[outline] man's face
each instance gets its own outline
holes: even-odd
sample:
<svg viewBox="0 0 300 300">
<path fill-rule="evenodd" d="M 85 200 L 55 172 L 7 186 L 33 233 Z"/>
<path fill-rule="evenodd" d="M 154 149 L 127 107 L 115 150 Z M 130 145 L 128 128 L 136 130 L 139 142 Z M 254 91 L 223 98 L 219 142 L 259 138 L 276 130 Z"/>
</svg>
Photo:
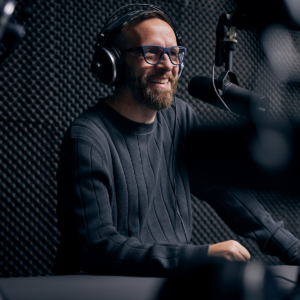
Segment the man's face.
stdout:
<svg viewBox="0 0 300 300">
<path fill-rule="evenodd" d="M 151 65 L 145 62 L 144 58 L 141 52 L 134 52 L 132 53 L 126 53 L 126 77 L 125 81 L 127 86 L 136 102 L 143 106 L 156 111 L 168 108 L 172 104 L 178 81 L 178 74 L 179 66 L 171 63 L 167 54 L 166 53 L 158 65 Z M 127 27 L 123 30 L 126 38 L 126 49 L 146 45 L 157 45 L 165 47 L 177 46 L 176 37 L 172 28 L 164 21 L 156 18 L 152 18 Z"/>
</svg>

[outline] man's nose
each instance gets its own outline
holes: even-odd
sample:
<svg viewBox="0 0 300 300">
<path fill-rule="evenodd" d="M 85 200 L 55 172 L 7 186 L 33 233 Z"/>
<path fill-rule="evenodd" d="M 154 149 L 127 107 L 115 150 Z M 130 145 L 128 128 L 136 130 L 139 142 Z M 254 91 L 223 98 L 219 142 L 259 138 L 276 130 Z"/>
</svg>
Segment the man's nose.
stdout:
<svg viewBox="0 0 300 300">
<path fill-rule="evenodd" d="M 175 67 L 177 66 L 175 64 L 174 66 L 171 62 L 167 52 L 166 52 L 160 62 L 157 66 L 163 68 L 168 71 L 170 71 Z"/>
</svg>

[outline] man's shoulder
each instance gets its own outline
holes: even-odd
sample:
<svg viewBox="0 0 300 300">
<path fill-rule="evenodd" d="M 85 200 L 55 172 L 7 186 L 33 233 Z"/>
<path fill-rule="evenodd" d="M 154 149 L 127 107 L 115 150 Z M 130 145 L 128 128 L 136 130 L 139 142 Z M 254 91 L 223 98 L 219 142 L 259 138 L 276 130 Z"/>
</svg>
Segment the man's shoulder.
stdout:
<svg viewBox="0 0 300 300">
<path fill-rule="evenodd" d="M 73 137 L 81 136 L 86 138 L 90 138 L 94 139 L 96 137 L 100 137 L 106 131 L 106 127 L 103 121 L 103 114 L 99 108 L 101 99 L 97 104 L 89 108 L 80 114 L 70 125 L 67 131 L 66 135 Z"/>
<path fill-rule="evenodd" d="M 95 119 L 101 118 L 101 114 L 99 108 L 101 105 L 100 100 L 99 102 L 92 106 L 87 109 L 79 114 L 73 121 L 70 126 L 73 126 L 79 123 L 84 123 L 88 125 L 89 124 L 94 123 L 92 122 L 96 120 Z"/>
</svg>

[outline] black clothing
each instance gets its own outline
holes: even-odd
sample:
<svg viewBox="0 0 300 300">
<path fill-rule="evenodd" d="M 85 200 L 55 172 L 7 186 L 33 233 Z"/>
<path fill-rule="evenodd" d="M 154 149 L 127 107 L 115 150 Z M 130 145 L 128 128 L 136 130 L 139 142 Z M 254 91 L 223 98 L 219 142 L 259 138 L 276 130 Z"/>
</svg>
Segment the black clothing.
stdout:
<svg viewBox="0 0 300 300">
<path fill-rule="evenodd" d="M 61 274 L 74 273 L 78 271 L 90 273 L 140 276 L 168 276 L 176 270 L 185 270 L 200 263 L 206 258 L 209 245 L 189 245 L 192 229 L 192 218 L 190 192 L 211 204 L 217 212 L 234 231 L 241 235 L 255 239 L 262 250 L 278 256 L 284 261 L 290 262 L 296 257 L 299 241 L 282 228 L 282 224 L 275 222 L 254 197 L 241 190 L 218 187 L 206 187 L 198 183 L 190 185 L 185 159 L 185 145 L 191 131 L 199 122 L 193 110 L 182 100 L 176 98 L 170 108 L 157 113 L 155 120 L 152 124 L 143 124 L 134 122 L 122 116 L 101 100 L 96 105 L 85 112 L 73 122 L 66 133 L 61 146 L 60 161 L 57 177 L 58 187 L 58 205 L 57 210 L 61 240 L 55 264 L 54 273 Z"/>
</svg>

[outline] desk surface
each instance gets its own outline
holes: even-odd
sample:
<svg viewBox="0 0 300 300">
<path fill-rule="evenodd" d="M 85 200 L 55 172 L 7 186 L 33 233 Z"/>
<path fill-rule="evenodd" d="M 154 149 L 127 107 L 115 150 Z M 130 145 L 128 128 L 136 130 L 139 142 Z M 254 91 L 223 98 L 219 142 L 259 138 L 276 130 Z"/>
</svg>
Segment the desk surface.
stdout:
<svg viewBox="0 0 300 300">
<path fill-rule="evenodd" d="M 130 300 L 134 299 L 139 300 L 152 300 L 157 298 L 158 294 L 166 279 L 162 278 L 150 278 L 118 276 L 103 276 L 81 275 L 69 275 L 67 276 L 57 276 L 10 278 L 6 278 L 0 279 L 0 291 L 4 300 L 64 300 L 68 299 L 77 300 L 77 299 L 92 300 L 97 299 L 114 300 L 119 299 Z"/>
<path fill-rule="evenodd" d="M 98 299 L 113 300 L 121 299 L 124 300 L 152 300 L 156 299 L 162 287 L 167 280 L 164 278 L 147 278 L 137 277 L 115 276 L 70 275 L 68 276 L 57 276 L 10 278 L 4 278 L 0 279 L 0 294 L 4 300 L 41 300 L 54 300 L 70 299 L 75 300 L 79 299 L 90 300 Z M 290 266 L 273 266 L 268 268 L 274 275 L 274 277 L 280 287 L 288 293 L 296 286 L 298 270 L 298 267 Z"/>
</svg>

